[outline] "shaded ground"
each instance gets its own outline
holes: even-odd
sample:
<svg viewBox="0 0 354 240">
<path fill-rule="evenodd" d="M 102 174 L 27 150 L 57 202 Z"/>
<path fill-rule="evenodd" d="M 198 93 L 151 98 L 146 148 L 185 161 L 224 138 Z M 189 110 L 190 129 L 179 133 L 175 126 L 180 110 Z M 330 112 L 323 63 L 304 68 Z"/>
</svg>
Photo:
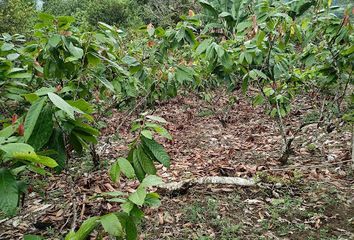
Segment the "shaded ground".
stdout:
<svg viewBox="0 0 354 240">
<path fill-rule="evenodd" d="M 353 176 L 349 169 L 350 132 L 343 126 L 329 133 L 315 125 L 307 126 L 294 142 L 295 153 L 291 157 L 289 166 L 281 168 L 276 161 L 280 153 L 280 137 L 275 123 L 263 114 L 263 109 L 250 106 L 247 100 L 241 98 L 227 116 L 227 126 L 224 128 L 205 102 L 194 96 L 176 98 L 158 106 L 154 114 L 163 117 L 169 121 L 167 127 L 175 139 L 164 144 L 173 159 L 171 169 L 159 168 L 159 174 L 167 182 L 177 181 L 198 176 L 225 176 L 258 177 L 262 179 L 262 186 L 251 188 L 241 188 L 229 186 L 201 186 L 190 189 L 187 194 L 178 196 L 163 195 L 160 209 L 147 209 L 145 219 L 141 225 L 142 239 L 311 239 L 354 239 L 354 183 Z M 124 113 L 115 112 L 105 120 L 102 139 L 97 151 L 101 154 L 102 169 L 93 171 L 91 161 L 87 159 L 75 159 L 70 164 L 70 168 L 64 173 L 47 178 L 34 177 L 33 191 L 27 198 L 17 218 L 0 220 L 0 239 L 21 239 L 23 233 L 41 234 L 48 239 L 61 239 L 64 233 L 71 227 L 73 218 L 77 218 L 76 225 L 89 216 L 102 214 L 117 209 L 119 205 L 91 197 L 98 193 L 124 189 L 132 192 L 137 183 L 123 181 L 119 184 L 111 183 L 106 173 L 111 161 L 117 157 L 126 155 L 127 143 L 133 137 L 129 132 L 129 118 L 117 133 L 117 128 L 125 117 Z M 300 125 L 299 119 L 307 115 L 311 117 L 314 108 L 298 101 L 292 115 L 287 120 L 293 127 L 292 131 Z M 222 98 L 218 103 L 220 110 L 227 100 Z"/>
</svg>

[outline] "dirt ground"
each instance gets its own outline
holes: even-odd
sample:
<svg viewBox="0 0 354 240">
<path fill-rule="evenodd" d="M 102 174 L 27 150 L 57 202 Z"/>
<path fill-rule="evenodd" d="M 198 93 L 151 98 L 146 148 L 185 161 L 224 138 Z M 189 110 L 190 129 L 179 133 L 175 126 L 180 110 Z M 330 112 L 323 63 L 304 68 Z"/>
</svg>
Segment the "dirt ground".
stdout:
<svg viewBox="0 0 354 240">
<path fill-rule="evenodd" d="M 145 209 L 145 218 L 139 227 L 141 234 L 140 239 L 231 239 L 354 239 L 354 176 L 350 169 L 350 153 L 351 135 L 349 126 L 341 125 L 328 133 L 326 126 L 309 125 L 303 129 L 294 142 L 294 151 L 287 166 L 280 166 L 277 160 L 280 155 L 281 139 L 276 123 L 264 113 L 264 109 L 252 107 L 246 97 L 238 97 L 238 101 L 226 117 L 226 126 L 223 126 L 205 101 L 196 96 L 184 96 L 159 104 L 152 114 L 165 118 L 169 122 L 166 126 L 174 140 L 162 142 L 171 156 L 171 169 L 158 166 L 158 174 L 168 183 L 203 176 L 232 176 L 261 179 L 260 184 L 254 187 L 238 187 L 226 185 L 205 185 L 193 187 L 183 194 L 162 194 L 162 205 L 157 209 Z M 95 171 L 88 156 L 70 160 L 69 167 L 65 172 L 48 177 L 31 176 L 31 190 L 17 216 L 13 218 L 0 220 L 0 239 L 22 239 L 23 233 L 43 235 L 45 239 L 61 239 L 70 228 L 77 226 L 89 216 L 99 215 L 119 209 L 119 205 L 94 196 L 103 192 L 120 190 L 133 191 L 137 183 L 123 179 L 117 184 L 111 183 L 106 171 L 115 158 L 126 156 L 127 144 L 133 137 L 129 131 L 129 119 L 125 119 L 126 113 L 114 111 L 100 123 L 103 127 L 100 144 L 97 148 L 101 161 L 101 168 Z M 285 119 L 290 135 L 301 123 L 301 119 L 311 116 L 315 111 L 314 107 L 305 105 L 300 98 L 296 103 L 291 115 Z M 220 98 L 218 109 L 222 109 L 228 99 Z M 117 128 L 125 120 L 121 129 Z"/>
</svg>

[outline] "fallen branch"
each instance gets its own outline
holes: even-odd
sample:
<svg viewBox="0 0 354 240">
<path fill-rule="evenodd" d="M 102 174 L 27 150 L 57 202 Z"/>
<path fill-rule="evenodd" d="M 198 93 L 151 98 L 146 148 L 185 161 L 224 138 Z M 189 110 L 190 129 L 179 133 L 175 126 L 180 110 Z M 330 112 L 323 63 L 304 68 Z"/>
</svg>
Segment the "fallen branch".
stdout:
<svg viewBox="0 0 354 240">
<path fill-rule="evenodd" d="M 255 186 L 257 182 L 252 179 L 248 179 L 236 177 L 223 177 L 215 176 L 213 177 L 203 177 L 184 180 L 179 182 L 175 182 L 159 185 L 158 188 L 164 192 L 172 193 L 170 194 L 175 195 L 185 194 L 189 188 L 190 188 L 196 185 L 211 184 L 225 184 L 229 185 L 246 186 Z"/>
</svg>

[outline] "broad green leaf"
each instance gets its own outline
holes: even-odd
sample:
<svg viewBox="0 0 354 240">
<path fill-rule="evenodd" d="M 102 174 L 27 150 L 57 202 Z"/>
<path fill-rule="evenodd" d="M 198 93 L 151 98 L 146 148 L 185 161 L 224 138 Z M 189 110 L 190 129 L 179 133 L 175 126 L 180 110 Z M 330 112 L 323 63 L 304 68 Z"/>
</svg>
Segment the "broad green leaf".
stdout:
<svg viewBox="0 0 354 240">
<path fill-rule="evenodd" d="M 139 206 L 142 206 L 145 200 L 146 195 L 147 193 L 145 187 L 139 186 L 137 190 L 129 196 L 129 200 Z"/>
<path fill-rule="evenodd" d="M 156 174 L 157 171 L 152 159 L 151 159 L 144 153 L 144 149 L 140 146 L 139 147 L 137 150 L 138 152 L 138 156 L 140 164 L 145 172 L 152 175 Z"/>
<path fill-rule="evenodd" d="M 10 171 L 4 168 L 0 168 L 0 210 L 4 212 L 4 213 L 8 215 L 12 215 L 15 213 L 17 206 L 18 202 L 19 194 L 17 183 L 15 178 L 11 173 Z"/>
<path fill-rule="evenodd" d="M 54 159 L 50 158 L 51 157 L 36 155 L 38 156 L 38 160 L 36 161 L 35 162 L 51 168 L 57 167 L 58 165 L 56 161 Z"/>
<path fill-rule="evenodd" d="M 162 145 L 159 144 L 154 140 L 149 139 L 142 136 L 141 139 L 143 143 L 151 152 L 156 159 L 158 161 L 164 165 L 165 167 L 169 167 L 170 165 L 170 158 L 166 152 Z"/>
<path fill-rule="evenodd" d="M 12 159 L 25 160 L 30 162 L 42 164 L 45 166 L 50 167 L 52 168 L 57 166 L 58 165 L 55 160 L 52 159 L 48 157 L 44 156 L 37 155 L 34 151 L 33 147 L 27 144 L 23 143 L 10 143 L 0 147 L 1 151 L 5 152 L 5 157 L 8 158 Z"/>
<path fill-rule="evenodd" d="M 53 114 L 52 109 L 48 106 L 43 108 L 42 112 L 40 113 L 35 126 L 27 142 L 29 144 L 35 149 L 38 150 L 42 148 L 49 140 L 52 134 L 54 125 L 53 119 Z M 25 124 L 25 137 L 26 135 L 26 126 Z"/>
<path fill-rule="evenodd" d="M 133 167 L 129 161 L 127 159 L 123 158 L 118 158 L 117 162 L 118 162 L 120 168 L 122 173 L 127 177 L 130 178 L 134 178 L 135 176 L 134 168 Z"/>
<path fill-rule="evenodd" d="M 71 43 L 70 43 L 68 47 L 68 49 L 72 56 L 76 59 L 80 59 L 82 58 L 84 53 L 83 54 L 83 49 L 80 48 L 75 46 Z"/>
<path fill-rule="evenodd" d="M 128 200 L 129 201 L 127 201 L 121 205 L 122 210 L 127 213 L 129 214 L 130 212 L 133 208 L 134 207 L 134 203 L 132 203 L 132 202 Z"/>
<path fill-rule="evenodd" d="M 268 97 L 274 94 L 276 92 L 271 88 L 269 88 L 267 87 L 263 89 L 264 94 Z"/>
<path fill-rule="evenodd" d="M 13 61 L 17 59 L 20 55 L 21 54 L 15 53 L 11 53 L 13 54 L 9 54 L 8 53 L 7 58 L 9 61 Z"/>
<path fill-rule="evenodd" d="M 14 125 L 11 125 L 5 128 L 0 131 L 0 137 L 2 137 L 6 139 L 8 138 L 16 132 L 19 126 L 23 121 L 23 117 L 19 117 L 21 118 L 18 118 Z"/>
<path fill-rule="evenodd" d="M 119 180 L 120 172 L 120 167 L 118 163 L 119 162 L 115 162 L 110 169 L 109 174 L 113 182 L 115 183 Z"/>
<path fill-rule="evenodd" d="M 163 137 L 168 138 L 166 139 L 172 140 L 172 137 L 166 129 L 160 125 L 152 123 L 146 123 L 146 126 L 155 130 L 155 132 L 159 134 Z M 145 134 L 144 136 L 146 137 Z"/>
<path fill-rule="evenodd" d="M 1 47 L 1 51 L 8 51 L 12 50 L 15 46 L 14 44 L 10 43 L 3 43 Z"/>
<path fill-rule="evenodd" d="M 59 96 L 54 93 L 50 93 L 49 91 L 48 96 L 49 98 L 55 106 L 62 110 L 66 113 L 67 113 L 70 118 L 74 120 L 75 120 L 74 111 L 75 113 L 75 108 L 74 108 Z"/>
<path fill-rule="evenodd" d="M 66 240 L 86 240 L 90 233 L 98 226 L 100 222 L 99 221 L 100 218 L 96 216 L 97 217 L 92 217 L 84 221 L 77 232 L 71 237 Z"/>
<path fill-rule="evenodd" d="M 12 143 L 8 144 L 5 145 L 1 146 L 0 145 L 0 150 L 1 150 L 6 153 L 6 156 L 11 158 L 12 157 L 15 155 L 13 154 L 20 153 L 35 154 L 34 149 L 33 147 L 27 144 L 23 143 Z"/>
<path fill-rule="evenodd" d="M 147 194 L 146 199 L 145 197 L 145 202 L 144 204 L 148 205 L 150 207 L 156 208 L 160 206 L 161 202 L 160 200 L 160 196 L 156 193 L 152 192 L 154 193 L 151 193 Z"/>
<path fill-rule="evenodd" d="M 83 99 L 80 99 L 76 100 L 71 100 L 65 101 L 69 104 L 75 108 L 76 108 L 87 114 L 92 114 L 94 112 L 93 107 L 92 105 Z"/>
<path fill-rule="evenodd" d="M 159 177 L 155 175 L 149 175 L 147 176 L 146 176 L 140 185 L 140 186 L 144 187 L 148 187 L 157 186 L 163 184 L 162 178 Z"/>
<path fill-rule="evenodd" d="M 112 83 L 108 81 L 105 77 L 101 77 L 97 76 L 96 77 L 106 88 L 110 90 L 114 93 L 115 91 L 115 89 Z"/>
<path fill-rule="evenodd" d="M 245 52 L 245 57 L 248 64 L 251 64 L 252 62 L 252 56 L 249 52 Z"/>
<path fill-rule="evenodd" d="M 134 170 L 137 177 L 140 182 L 143 180 L 146 174 L 141 165 L 139 158 L 139 153 L 138 149 L 134 149 L 131 155 L 132 155 L 131 160 L 133 164 Z"/>
<path fill-rule="evenodd" d="M 25 97 L 26 101 L 30 102 L 32 105 L 37 99 L 38 101 L 39 97 L 38 95 L 34 93 L 29 93 L 31 94 L 24 94 L 21 96 Z"/>
<path fill-rule="evenodd" d="M 196 50 L 196 54 L 200 55 L 200 54 L 204 53 L 210 44 L 211 44 L 212 40 L 213 39 L 207 39 L 205 40 L 201 43 L 200 44 L 197 48 Z"/>
<path fill-rule="evenodd" d="M 27 142 L 29 138 L 30 138 L 35 127 L 39 116 L 45 103 L 47 98 L 45 97 L 40 99 L 39 99 L 33 103 L 33 104 L 28 111 L 28 112 L 25 119 L 24 126 L 25 131 L 24 132 L 24 138 L 26 142 Z"/>
<path fill-rule="evenodd" d="M 40 236 L 34 235 L 24 235 L 24 238 L 22 239 L 27 240 L 41 240 L 44 239 Z"/>
<path fill-rule="evenodd" d="M 44 165 L 45 166 L 52 168 L 56 167 L 58 165 L 55 160 L 49 157 L 45 156 L 41 156 L 34 153 L 20 152 L 15 152 L 12 154 L 12 158 L 20 160 L 24 160 L 35 163 Z"/>
<path fill-rule="evenodd" d="M 61 36 L 57 34 L 56 34 L 52 36 L 51 36 L 48 41 L 48 43 L 51 47 L 55 47 L 59 44 L 61 40 Z"/>
<path fill-rule="evenodd" d="M 147 115 L 146 118 L 147 118 L 154 121 L 162 123 L 167 123 L 167 122 L 164 118 L 157 116 L 151 115 Z"/>
<path fill-rule="evenodd" d="M 32 73 L 22 72 L 23 73 L 19 73 L 15 72 L 17 73 L 12 73 L 7 76 L 8 78 L 19 79 L 31 78 L 32 77 Z"/>
<path fill-rule="evenodd" d="M 144 137 L 151 139 L 153 138 L 152 132 L 148 130 L 142 130 L 141 133 Z"/>
<path fill-rule="evenodd" d="M 138 238 L 138 236 L 136 224 L 131 216 L 129 216 L 126 220 L 126 240 L 137 240 Z"/>
<path fill-rule="evenodd" d="M 106 232 L 113 236 L 122 236 L 123 234 L 123 229 L 121 224 L 118 218 L 115 214 L 111 213 L 103 216 L 100 218 L 100 221 L 103 227 Z"/>
<path fill-rule="evenodd" d="M 186 67 L 178 66 L 176 72 L 175 71 L 176 80 L 180 83 L 182 83 L 186 81 L 193 81 L 194 79 L 194 75 L 195 73 L 193 69 Z"/>
</svg>

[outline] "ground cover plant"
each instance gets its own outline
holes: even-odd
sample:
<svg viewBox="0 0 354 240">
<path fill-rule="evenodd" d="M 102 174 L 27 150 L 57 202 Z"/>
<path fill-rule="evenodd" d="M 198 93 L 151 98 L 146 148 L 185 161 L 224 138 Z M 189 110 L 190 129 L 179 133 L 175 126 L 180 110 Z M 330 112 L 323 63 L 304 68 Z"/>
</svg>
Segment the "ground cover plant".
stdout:
<svg viewBox="0 0 354 240">
<path fill-rule="evenodd" d="M 177 3 L 154 1 L 110 1 L 97 3 L 93 1 L 49 1 L 40 2 L 23 1 L 13 6 L 7 0 L 0 4 L 0 21 L 9 26 L 1 28 L 0 55 L 0 239 L 296 239 L 351 239 L 354 235 L 353 183 L 354 159 L 354 102 L 352 70 L 354 61 L 353 6 L 339 1 L 202 0 Z M 10 5 L 13 11 L 9 16 L 6 11 Z"/>
</svg>

